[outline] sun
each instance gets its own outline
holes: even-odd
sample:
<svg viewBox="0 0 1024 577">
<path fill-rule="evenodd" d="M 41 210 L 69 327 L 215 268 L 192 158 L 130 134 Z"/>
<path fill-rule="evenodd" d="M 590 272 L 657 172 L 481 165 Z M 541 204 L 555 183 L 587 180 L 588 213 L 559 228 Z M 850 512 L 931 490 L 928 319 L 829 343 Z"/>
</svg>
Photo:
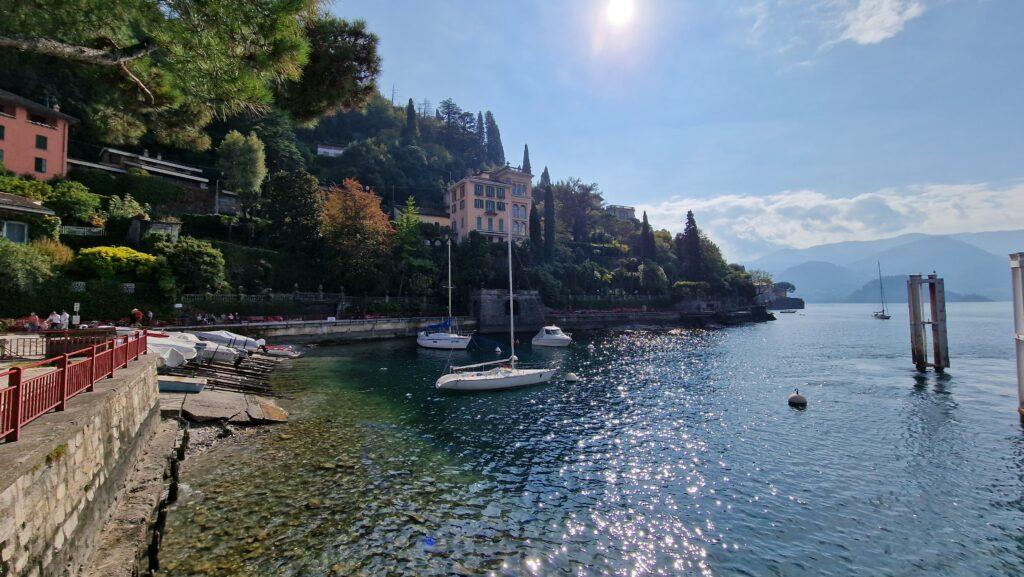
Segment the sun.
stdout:
<svg viewBox="0 0 1024 577">
<path fill-rule="evenodd" d="M 609 24 L 618 27 L 622 27 L 628 24 L 632 19 L 634 11 L 634 0 L 608 0 L 605 11 L 606 18 Z"/>
</svg>

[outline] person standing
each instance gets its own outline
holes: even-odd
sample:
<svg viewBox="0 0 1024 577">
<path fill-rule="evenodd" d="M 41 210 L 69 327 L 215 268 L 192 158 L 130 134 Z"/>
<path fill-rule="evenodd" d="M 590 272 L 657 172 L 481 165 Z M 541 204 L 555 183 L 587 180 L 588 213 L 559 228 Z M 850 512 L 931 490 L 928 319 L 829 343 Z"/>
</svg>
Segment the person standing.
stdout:
<svg viewBox="0 0 1024 577">
<path fill-rule="evenodd" d="M 40 326 L 40 319 L 38 315 L 33 311 L 28 318 L 28 328 L 29 332 L 34 332 L 39 330 Z"/>
<path fill-rule="evenodd" d="M 62 309 L 62 310 L 59 316 L 60 330 L 68 330 L 69 326 L 70 319 L 70 315 L 67 313 L 66 309 Z"/>
<path fill-rule="evenodd" d="M 54 309 L 47 318 L 48 329 L 55 330 L 59 328 L 60 322 L 60 316 Z"/>
<path fill-rule="evenodd" d="M 148 310 L 147 315 L 147 325 L 149 326 L 153 326 L 154 320 L 154 313 L 152 310 Z"/>
</svg>

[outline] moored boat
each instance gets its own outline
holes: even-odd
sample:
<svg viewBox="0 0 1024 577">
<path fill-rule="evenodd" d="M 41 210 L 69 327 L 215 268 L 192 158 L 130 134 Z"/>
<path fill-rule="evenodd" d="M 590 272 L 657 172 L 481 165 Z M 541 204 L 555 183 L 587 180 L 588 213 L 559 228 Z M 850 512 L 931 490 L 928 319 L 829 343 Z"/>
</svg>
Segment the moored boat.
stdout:
<svg viewBox="0 0 1024 577">
<path fill-rule="evenodd" d="M 571 335 L 565 334 L 558 326 L 552 325 L 543 327 L 532 339 L 531 342 L 533 346 L 560 347 L 568 347 L 572 342 Z"/>
</svg>

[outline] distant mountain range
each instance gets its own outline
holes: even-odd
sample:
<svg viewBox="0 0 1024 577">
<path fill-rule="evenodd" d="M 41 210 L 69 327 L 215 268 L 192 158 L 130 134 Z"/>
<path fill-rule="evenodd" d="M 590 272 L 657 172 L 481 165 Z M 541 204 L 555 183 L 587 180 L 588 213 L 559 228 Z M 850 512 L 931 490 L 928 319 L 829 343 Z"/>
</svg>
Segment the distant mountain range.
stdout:
<svg viewBox="0 0 1024 577">
<path fill-rule="evenodd" d="M 883 276 L 886 300 L 888 304 L 897 303 L 906 303 L 908 299 L 906 276 Z M 874 279 L 846 297 L 843 302 L 860 303 L 880 303 L 879 283 L 878 279 Z M 962 294 L 955 291 L 945 290 L 946 302 L 975 302 L 992 300 L 981 295 L 973 294 Z"/>
<path fill-rule="evenodd" d="M 905 275 L 937 272 L 945 281 L 947 300 L 1007 300 L 1010 294 L 1008 253 L 1024 251 L 1024 230 L 944 235 L 908 234 L 886 239 L 833 243 L 801 249 L 786 249 L 772 253 L 749 263 L 749 267 L 769 271 L 777 281 L 789 281 L 797 287 L 795 295 L 811 302 L 870 302 L 878 299 L 877 263 L 881 263 L 883 275 L 899 279 L 901 299 L 905 300 Z M 872 300 L 863 295 L 872 289 L 875 294 Z M 886 279 L 887 290 L 891 281 Z"/>
</svg>

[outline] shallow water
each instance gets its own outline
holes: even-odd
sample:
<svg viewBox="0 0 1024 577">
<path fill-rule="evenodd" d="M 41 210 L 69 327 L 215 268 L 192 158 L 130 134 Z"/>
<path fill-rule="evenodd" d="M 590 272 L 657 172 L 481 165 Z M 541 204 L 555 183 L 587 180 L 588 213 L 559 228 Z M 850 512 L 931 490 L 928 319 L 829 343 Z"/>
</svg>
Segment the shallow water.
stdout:
<svg viewBox="0 0 1024 577">
<path fill-rule="evenodd" d="M 818 305 L 769 323 L 710 331 L 593 333 L 566 350 L 520 351 L 521 359 L 553 363 L 585 380 L 500 393 L 457 395 L 435 392 L 433 385 L 449 354 L 417 349 L 411 339 L 319 349 L 276 377 L 304 390 L 289 407 L 294 420 L 243 445 L 225 445 L 197 458 L 186 471 L 187 490 L 171 514 L 161 557 L 167 575 L 317 576 L 322 575 L 1016 575 L 1024 571 L 1024 433 L 1018 421 L 1010 303 L 957 303 L 948 305 L 952 367 L 945 376 L 916 373 L 910 365 L 907 320 L 901 308 L 890 322 L 873 320 L 867 305 Z M 811 401 L 807 411 L 790 409 L 784 399 L 797 386 Z M 457 363 L 493 355 L 453 353 Z"/>
</svg>

